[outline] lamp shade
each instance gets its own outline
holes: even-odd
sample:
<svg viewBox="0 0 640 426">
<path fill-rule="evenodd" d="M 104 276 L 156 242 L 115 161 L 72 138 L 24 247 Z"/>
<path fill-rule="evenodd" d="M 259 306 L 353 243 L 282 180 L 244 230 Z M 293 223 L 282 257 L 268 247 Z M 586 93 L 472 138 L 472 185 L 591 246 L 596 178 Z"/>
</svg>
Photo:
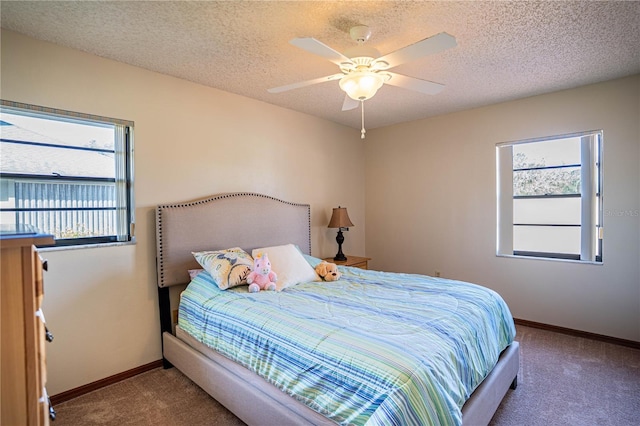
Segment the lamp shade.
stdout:
<svg viewBox="0 0 640 426">
<path fill-rule="evenodd" d="M 355 225 L 351 221 L 348 215 L 346 208 L 339 207 L 337 208 L 333 208 L 332 216 L 328 225 L 328 228 L 347 228 Z"/>
</svg>

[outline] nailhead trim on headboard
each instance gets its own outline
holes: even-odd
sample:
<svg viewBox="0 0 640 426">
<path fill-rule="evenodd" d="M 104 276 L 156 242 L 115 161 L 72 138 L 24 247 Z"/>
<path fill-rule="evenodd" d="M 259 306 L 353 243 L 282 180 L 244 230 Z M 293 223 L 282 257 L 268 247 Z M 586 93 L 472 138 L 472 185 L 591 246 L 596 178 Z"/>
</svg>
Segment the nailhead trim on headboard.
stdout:
<svg viewBox="0 0 640 426">
<path fill-rule="evenodd" d="M 158 275 L 157 279 L 159 288 L 167 285 L 165 274 L 165 256 L 163 243 L 164 239 L 164 225 L 162 221 L 162 211 L 165 209 L 171 209 L 186 208 L 210 203 L 227 198 L 244 197 L 259 197 L 268 199 L 292 206 L 301 207 L 307 207 L 307 222 L 308 242 L 307 253 L 311 253 L 311 228 L 310 205 L 306 204 L 302 204 L 285 201 L 271 196 L 255 193 L 243 192 L 237 193 L 227 193 L 187 202 L 157 205 L 155 213 L 156 223 L 156 242 L 157 246 L 156 257 Z"/>
</svg>

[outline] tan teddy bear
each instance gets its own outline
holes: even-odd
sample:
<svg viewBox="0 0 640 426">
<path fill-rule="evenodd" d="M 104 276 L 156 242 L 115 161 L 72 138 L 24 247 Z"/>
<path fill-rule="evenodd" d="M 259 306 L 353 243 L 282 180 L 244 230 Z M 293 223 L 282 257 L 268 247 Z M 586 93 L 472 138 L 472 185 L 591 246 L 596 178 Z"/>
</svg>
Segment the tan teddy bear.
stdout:
<svg viewBox="0 0 640 426">
<path fill-rule="evenodd" d="M 336 264 L 323 261 L 317 265 L 315 269 L 316 273 L 325 281 L 335 281 L 340 279 L 341 275 Z"/>
</svg>

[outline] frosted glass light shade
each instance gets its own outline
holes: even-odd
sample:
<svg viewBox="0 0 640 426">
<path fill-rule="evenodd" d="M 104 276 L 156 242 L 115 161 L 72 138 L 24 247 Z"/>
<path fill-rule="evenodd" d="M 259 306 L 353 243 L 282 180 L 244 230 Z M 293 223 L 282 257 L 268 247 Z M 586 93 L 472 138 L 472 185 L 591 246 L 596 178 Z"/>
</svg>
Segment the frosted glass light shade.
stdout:
<svg viewBox="0 0 640 426">
<path fill-rule="evenodd" d="M 339 83 L 340 88 L 347 93 L 349 97 L 355 100 L 362 101 L 367 100 L 374 96 L 379 88 L 384 84 L 385 77 L 377 73 L 366 71 L 356 71 L 342 77 Z"/>
</svg>

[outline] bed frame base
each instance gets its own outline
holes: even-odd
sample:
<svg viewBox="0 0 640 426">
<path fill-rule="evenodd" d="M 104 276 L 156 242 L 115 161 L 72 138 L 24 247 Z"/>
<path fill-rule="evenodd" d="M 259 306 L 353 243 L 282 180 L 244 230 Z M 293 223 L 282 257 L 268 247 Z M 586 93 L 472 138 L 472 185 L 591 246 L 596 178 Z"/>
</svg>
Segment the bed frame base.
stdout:
<svg viewBox="0 0 640 426">
<path fill-rule="evenodd" d="M 245 368 L 216 353 L 208 351 L 206 355 L 199 351 L 207 348 L 183 332 L 180 337 L 191 341 L 187 343 L 166 331 L 163 335 L 164 356 L 166 362 L 172 364 L 204 390 L 248 425 L 276 424 L 281 425 L 335 425 L 332 421 L 312 410 Z M 514 389 L 517 384 L 517 376 L 519 368 L 519 344 L 515 340 L 501 355 L 495 367 L 466 402 L 462 410 L 463 425 L 476 426 L 487 425 L 493 416 L 509 388 Z"/>
<path fill-rule="evenodd" d="M 245 368 L 217 354 L 212 354 L 208 357 L 183 342 L 172 334 L 165 332 L 163 336 L 165 357 L 177 368 L 215 399 L 248 425 L 280 425 L 284 426 L 323 425 L 335 425 L 335 423 L 309 408 Z"/>
<path fill-rule="evenodd" d="M 519 369 L 519 343 L 515 340 L 510 346 L 506 348 L 500 356 L 497 364 L 494 368 L 474 392 L 464 405 L 462 410 L 463 416 L 463 425 L 487 425 L 492 418 L 504 397 L 509 389 L 514 389 L 517 385 L 517 376 Z"/>
</svg>

